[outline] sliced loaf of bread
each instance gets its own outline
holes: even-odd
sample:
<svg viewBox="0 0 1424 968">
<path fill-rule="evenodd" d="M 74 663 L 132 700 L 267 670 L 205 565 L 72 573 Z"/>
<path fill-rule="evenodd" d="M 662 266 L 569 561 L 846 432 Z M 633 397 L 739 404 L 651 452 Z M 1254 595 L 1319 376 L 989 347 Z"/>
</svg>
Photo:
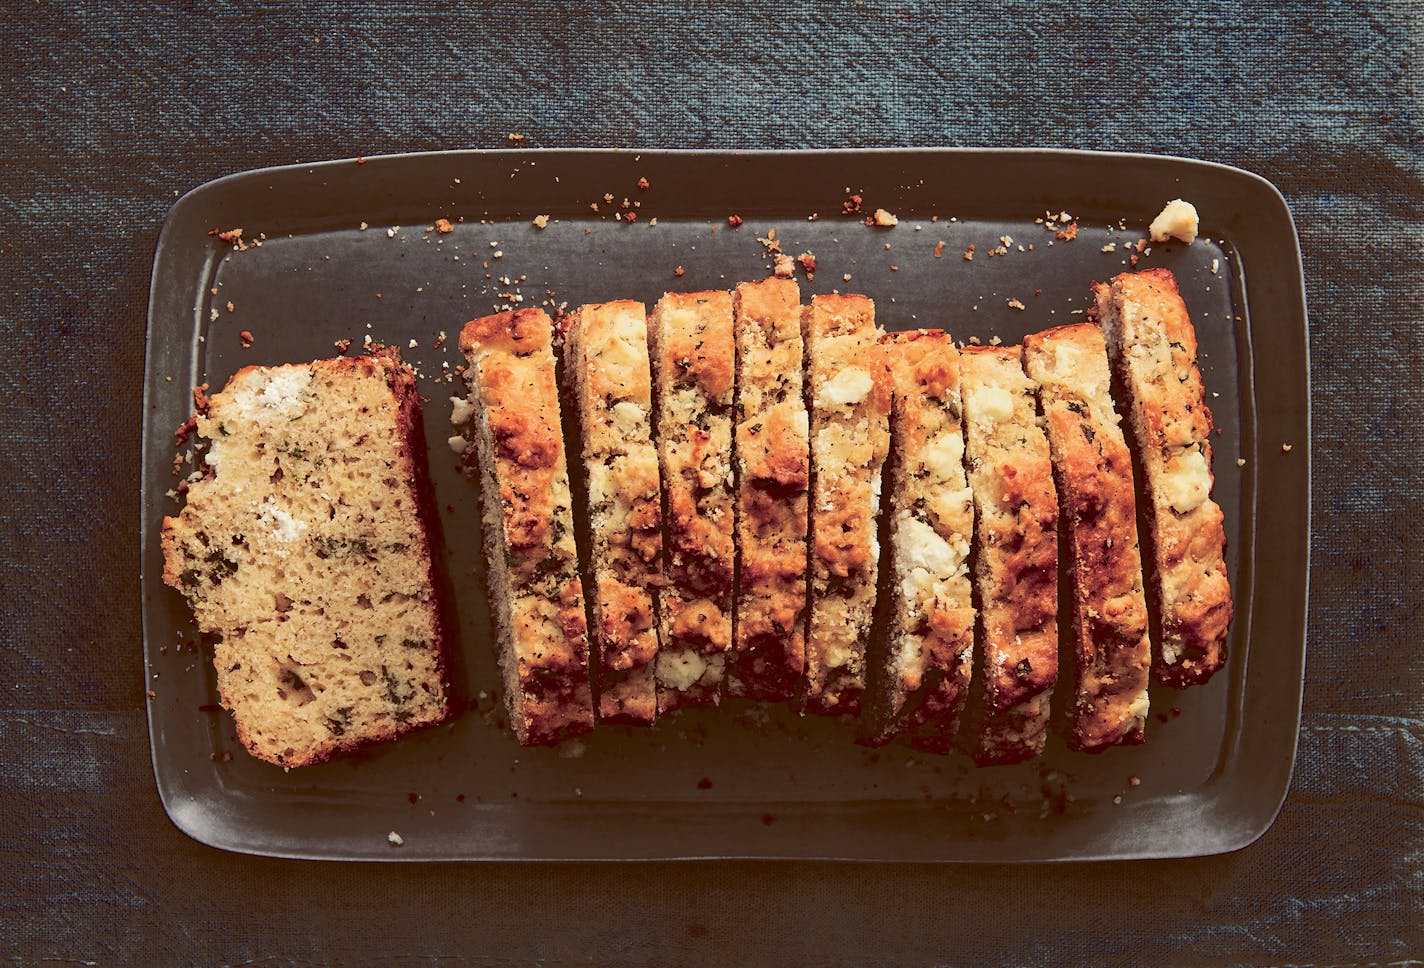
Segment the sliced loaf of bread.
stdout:
<svg viewBox="0 0 1424 968">
<path fill-rule="evenodd" d="M 593 671 L 599 721 L 649 724 L 657 716 L 654 665 L 658 644 L 656 593 L 661 578 L 663 545 L 658 461 L 651 433 L 650 369 L 645 308 L 641 303 L 626 300 L 580 307 L 567 321 L 564 344 L 564 373 L 579 426 L 588 505 L 591 635 L 595 648 Z"/>
<path fill-rule="evenodd" d="M 1037 412 L 1035 383 L 1022 372 L 1020 347 L 969 346 L 961 350 L 961 381 L 969 481 L 977 511 L 974 574 L 979 597 L 982 638 L 968 711 L 971 719 L 961 738 L 970 754 L 980 764 L 1012 763 L 1037 756 L 1044 748 L 1050 715 L 1050 698 L 1058 675 L 1057 586 L 1057 505 L 1049 449 Z"/>
<path fill-rule="evenodd" d="M 966 480 L 958 350 L 943 331 L 920 330 L 888 334 L 884 339 L 894 385 L 888 482 L 889 548 L 882 585 L 887 619 L 882 653 L 872 662 L 867 732 L 872 743 L 899 736 L 919 747 L 942 753 L 951 750 L 971 678 L 975 616 L 968 566 L 974 523 L 973 497 Z"/>
<path fill-rule="evenodd" d="M 732 420 L 734 381 L 734 350 L 731 294 L 725 290 L 665 295 L 652 311 L 648 327 L 652 368 L 655 423 L 664 505 L 666 586 L 661 597 L 660 646 L 656 667 L 659 711 L 720 701 L 727 657 L 733 637 L 733 608 L 735 508 Z"/>
<path fill-rule="evenodd" d="M 1225 539 L 1222 509 L 1212 499 L 1211 420 L 1198 363 L 1196 333 L 1171 271 L 1159 268 L 1121 275 L 1095 286 L 1096 309 L 1127 404 L 1125 408 L 1142 471 L 1146 496 L 1143 535 L 1149 547 L 1150 589 L 1161 622 L 1160 648 L 1154 664 L 1155 676 L 1166 685 L 1181 687 L 1205 682 L 1226 663 L 1226 637 L 1233 610 L 1224 555 Z"/>
<path fill-rule="evenodd" d="M 550 317 L 538 308 L 486 316 L 466 323 L 460 336 L 473 419 L 473 447 L 466 451 L 466 460 L 480 479 L 489 591 L 499 642 L 499 659 L 510 726 L 522 745 L 549 744 L 590 730 L 594 724 L 586 618 L 573 529 L 572 505 L 563 438 Z"/>
<path fill-rule="evenodd" d="M 1029 376 L 1038 383 L 1066 535 L 1072 651 L 1074 659 L 1074 697 L 1068 713 L 1066 736 L 1070 748 L 1092 751 L 1143 741 L 1149 704 L 1148 687 L 1151 651 L 1136 523 L 1136 507 L 1131 460 L 1109 390 L 1111 380 L 1103 335 L 1094 324 L 1082 323 L 1027 336 L 1024 342 L 1024 364 Z"/>
<path fill-rule="evenodd" d="M 802 313 L 811 448 L 810 501 L 811 554 L 805 697 L 806 709 L 825 714 L 858 713 L 866 681 L 866 653 L 875 602 L 879 544 L 877 532 L 882 466 L 888 451 L 891 384 L 871 299 L 856 295 L 817 295 Z"/>
<path fill-rule="evenodd" d="M 809 467 L 808 418 L 803 394 L 799 291 L 795 281 L 774 277 L 737 286 L 734 302 L 737 349 L 737 415 L 735 433 L 738 470 L 737 507 L 738 593 L 733 664 L 728 679 L 730 695 L 774 701 L 791 700 L 797 696 L 804 672 L 808 513 L 807 496 Z"/>
<path fill-rule="evenodd" d="M 429 497 L 415 376 L 393 353 L 272 367 L 247 367 L 237 373 L 197 419 L 197 432 L 208 442 L 202 478 L 188 489 L 185 508 L 163 521 L 164 580 L 186 596 L 201 630 L 219 636 L 214 655 L 220 703 L 233 712 L 239 740 L 254 756 L 286 768 L 304 765 L 446 719 L 449 710 L 443 660 L 444 641 L 427 529 Z"/>
</svg>

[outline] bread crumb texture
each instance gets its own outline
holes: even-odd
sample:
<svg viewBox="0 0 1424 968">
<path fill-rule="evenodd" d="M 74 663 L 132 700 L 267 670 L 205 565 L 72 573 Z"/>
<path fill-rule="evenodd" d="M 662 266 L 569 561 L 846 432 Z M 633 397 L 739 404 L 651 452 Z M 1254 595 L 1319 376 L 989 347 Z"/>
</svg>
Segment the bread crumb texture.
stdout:
<svg viewBox="0 0 1424 968">
<path fill-rule="evenodd" d="M 163 522 L 164 580 L 184 594 L 201 629 L 218 637 L 214 655 L 221 704 L 233 712 L 240 741 L 255 757 L 289 768 L 325 760 L 337 752 L 384 740 L 447 718 L 442 632 L 422 503 L 418 398 L 413 373 L 392 354 L 240 370 L 197 418 L 197 432 L 208 441 L 203 478 L 189 488 L 185 508 Z"/>
</svg>

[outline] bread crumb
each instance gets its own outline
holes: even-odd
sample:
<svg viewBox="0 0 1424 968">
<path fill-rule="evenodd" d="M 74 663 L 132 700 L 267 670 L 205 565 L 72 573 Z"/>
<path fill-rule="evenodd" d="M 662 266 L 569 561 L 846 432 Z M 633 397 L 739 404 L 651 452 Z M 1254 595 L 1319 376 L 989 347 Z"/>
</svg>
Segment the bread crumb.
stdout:
<svg viewBox="0 0 1424 968">
<path fill-rule="evenodd" d="M 647 190 L 650 186 L 650 181 L 645 177 L 639 177 L 636 184 L 640 190 Z"/>
<path fill-rule="evenodd" d="M 794 274 L 795 262 L 790 255 L 783 254 L 779 254 L 775 257 L 774 266 L 774 275 L 779 278 L 792 278 Z"/>
<path fill-rule="evenodd" d="M 685 270 L 683 266 L 679 265 L 674 268 L 673 273 L 675 277 L 681 277 L 685 274 Z"/>
<path fill-rule="evenodd" d="M 1293 445 L 1284 442 L 1281 446 L 1281 452 L 1284 454 L 1290 453 Z"/>
<path fill-rule="evenodd" d="M 1163 242 L 1175 238 L 1190 245 L 1198 235 L 1199 217 L 1194 205 L 1179 198 L 1169 201 L 1149 226 L 1149 236 L 1153 242 Z"/>
<path fill-rule="evenodd" d="M 524 134 L 516 133 L 508 133 L 506 136 L 507 141 L 512 144 L 517 144 L 523 142 L 526 136 Z"/>
<path fill-rule="evenodd" d="M 1026 308 L 1025 304 L 1017 298 L 1011 298 L 1007 300 L 1007 304 L 1010 308 L 1022 311 L 1027 309 Z"/>
<path fill-rule="evenodd" d="M 542 230 L 549 224 L 550 216 L 546 214 L 540 214 L 533 218 L 532 223 L 535 227 Z"/>
<path fill-rule="evenodd" d="M 335 341 L 334 345 L 338 352 L 338 355 L 343 355 L 347 353 L 351 345 L 351 339 L 342 339 Z"/>
<path fill-rule="evenodd" d="M 1104 253 L 1111 253 L 1116 251 L 1116 243 L 1110 242 L 1103 246 L 1100 251 Z"/>
<path fill-rule="evenodd" d="M 404 840 L 402 836 L 397 832 L 393 830 L 388 833 L 387 838 L 389 844 L 395 847 L 403 846 Z"/>
<path fill-rule="evenodd" d="M 850 282 L 852 279 L 852 275 L 849 273 L 845 273 L 843 276 L 843 281 Z"/>
<path fill-rule="evenodd" d="M 945 241 L 939 241 L 935 246 L 933 252 L 933 257 L 937 259 L 941 258 L 946 245 Z"/>
<path fill-rule="evenodd" d="M 1063 241 L 1071 241 L 1076 238 L 1078 231 L 1078 224 L 1075 222 L 1070 222 L 1061 230 L 1056 233 L 1056 239 Z"/>
<path fill-rule="evenodd" d="M 844 214 L 856 214 L 860 212 L 863 199 L 861 195 L 849 193 L 847 189 L 847 198 L 842 204 L 842 209 Z"/>
<path fill-rule="evenodd" d="M 229 314 L 235 312 L 235 304 L 231 301 L 226 302 L 226 309 Z"/>
<path fill-rule="evenodd" d="M 963 257 L 964 261 L 973 261 L 975 249 L 975 245 L 971 243 L 963 253 Z"/>
<path fill-rule="evenodd" d="M 453 232 L 453 226 L 449 219 L 445 218 L 440 218 L 434 221 L 434 229 L 440 234 L 448 234 Z"/>
<path fill-rule="evenodd" d="M 743 219 L 738 214 L 732 214 L 727 217 L 727 222 L 730 227 L 735 228 L 741 226 L 743 223 Z"/>
<path fill-rule="evenodd" d="M 249 348 L 253 345 L 254 339 L 253 334 L 247 330 L 242 330 L 239 334 L 240 343 L 243 348 Z"/>
<path fill-rule="evenodd" d="M 898 217 L 882 208 L 877 208 L 872 215 L 867 220 L 868 225 L 883 227 L 893 226 L 898 224 Z"/>
<path fill-rule="evenodd" d="M 1244 467 L 1247 463 L 1244 458 L 1238 457 L 1236 460 L 1236 467 Z"/>
<path fill-rule="evenodd" d="M 811 252 L 807 251 L 799 255 L 797 259 L 808 280 L 813 279 L 817 267 L 816 258 Z"/>
</svg>

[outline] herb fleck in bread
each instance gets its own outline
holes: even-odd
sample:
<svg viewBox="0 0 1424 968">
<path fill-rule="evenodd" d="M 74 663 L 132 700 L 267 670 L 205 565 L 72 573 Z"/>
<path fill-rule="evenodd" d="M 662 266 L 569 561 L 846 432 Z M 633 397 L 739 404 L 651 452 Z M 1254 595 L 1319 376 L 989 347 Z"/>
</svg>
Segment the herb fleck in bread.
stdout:
<svg viewBox="0 0 1424 968">
<path fill-rule="evenodd" d="M 586 620 L 573 531 L 570 489 L 565 458 L 552 341 L 552 322 L 542 310 L 529 309 L 483 317 L 465 324 L 460 339 L 474 416 L 473 447 L 466 451 L 466 462 L 473 460 L 481 480 L 489 590 L 499 638 L 499 657 L 511 727 L 521 744 L 550 744 L 593 728 Z"/>
<path fill-rule="evenodd" d="M 1071 749 L 1098 751 L 1117 744 L 1142 743 L 1149 706 L 1148 686 L 1151 652 L 1136 524 L 1136 506 L 1130 457 L 1109 390 L 1111 380 L 1103 336 L 1096 326 L 1086 323 L 1053 329 L 1024 338 L 1024 366 L 1038 386 L 1055 473 L 1069 558 L 1072 651 L 1075 665 L 1075 693 L 1068 718 L 1066 739 Z"/>
<path fill-rule="evenodd" d="M 980 599 L 982 640 L 969 710 L 972 721 L 963 736 L 973 758 L 980 764 L 1012 763 L 1036 756 L 1043 751 L 1050 711 L 1050 697 L 1057 678 L 1057 506 L 1048 445 L 1036 413 L 1035 385 L 1022 371 L 1019 347 L 968 347 L 961 350 L 961 380 L 969 480 L 977 511 L 974 573 Z"/>
<path fill-rule="evenodd" d="M 184 593 L 202 630 L 221 636 L 214 655 L 221 704 L 233 712 L 240 741 L 256 757 L 289 769 L 445 720 L 449 713 L 443 663 L 444 642 L 424 514 L 428 500 L 418 396 L 412 372 L 392 354 L 240 370 L 197 419 L 197 432 L 210 442 L 205 461 L 206 477 L 189 487 L 185 508 L 163 521 L 164 581 Z"/>
<path fill-rule="evenodd" d="M 568 321 L 564 344 L 565 371 L 580 429 L 588 498 L 591 615 L 597 709 L 600 721 L 646 724 L 654 721 L 657 707 L 653 664 L 658 648 L 655 594 L 661 577 L 663 544 L 657 454 L 651 438 L 650 366 L 644 305 L 630 300 L 581 307 Z"/>
<path fill-rule="evenodd" d="M 739 570 L 734 662 L 728 678 L 730 695 L 775 701 L 791 700 L 797 695 L 804 671 L 809 467 L 808 418 L 802 391 L 802 344 L 798 286 L 790 279 L 770 278 L 760 282 L 739 284 L 735 294 L 738 417 L 735 431 L 738 468 L 737 533 Z"/>
<path fill-rule="evenodd" d="M 894 385 L 889 466 L 889 554 L 882 594 L 888 595 L 885 651 L 872 662 L 868 726 L 870 740 L 883 743 L 898 734 L 919 747 L 943 753 L 951 748 L 970 682 L 975 618 L 968 563 L 974 523 L 973 496 L 966 482 L 958 350 L 943 331 L 921 330 L 888 334 L 884 339 Z"/>
<path fill-rule="evenodd" d="M 1161 626 L 1160 645 L 1154 673 L 1164 684 L 1180 687 L 1206 682 L 1226 661 L 1226 635 L 1233 611 L 1224 556 L 1225 538 L 1222 510 L 1211 498 L 1212 484 L 1210 435 L 1212 423 L 1198 366 L 1196 335 L 1172 273 L 1162 268 L 1124 274 L 1095 285 L 1096 311 L 1128 402 L 1126 410 L 1145 481 L 1144 534 L 1149 547 L 1151 581 Z"/>
<path fill-rule="evenodd" d="M 805 700 L 808 709 L 822 713 L 858 713 L 866 679 L 866 651 L 875 601 L 879 549 L 876 520 L 879 509 L 882 466 L 889 447 L 890 379 L 874 318 L 874 304 L 866 297 L 854 295 L 816 295 L 802 314 L 811 443 L 811 517 L 810 592 Z"/>
<path fill-rule="evenodd" d="M 733 626 L 734 516 L 732 409 L 734 382 L 734 350 L 731 293 L 709 291 L 683 294 L 667 293 L 657 304 L 649 321 L 655 424 L 664 500 L 666 586 L 661 595 L 660 646 L 656 669 L 659 713 L 685 705 L 719 702 Z"/>
</svg>

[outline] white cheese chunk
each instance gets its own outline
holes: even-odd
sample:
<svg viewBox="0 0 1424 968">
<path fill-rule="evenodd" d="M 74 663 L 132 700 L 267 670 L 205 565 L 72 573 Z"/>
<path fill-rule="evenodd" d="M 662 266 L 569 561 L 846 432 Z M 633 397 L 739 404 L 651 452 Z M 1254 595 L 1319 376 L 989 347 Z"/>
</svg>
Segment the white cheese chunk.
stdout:
<svg viewBox="0 0 1424 968">
<path fill-rule="evenodd" d="M 1194 205 L 1181 199 L 1174 199 L 1168 203 L 1152 222 L 1149 228 L 1150 238 L 1155 242 L 1165 242 L 1172 237 L 1190 245 L 1198 235 L 1199 221 L 1198 213 Z"/>
<path fill-rule="evenodd" d="M 848 367 L 824 383 L 816 399 L 816 406 L 824 408 L 858 404 L 868 395 L 873 385 L 873 380 L 869 372 L 859 367 Z"/>
<path fill-rule="evenodd" d="M 1165 502 L 1180 514 L 1184 514 L 1201 505 L 1209 496 L 1211 485 L 1210 472 L 1204 456 L 1198 449 L 1181 451 L 1167 462 L 1159 484 L 1160 491 Z"/>
<path fill-rule="evenodd" d="M 975 422 L 983 426 L 989 426 L 1010 420 L 1013 415 L 1013 396 L 1006 390 L 1000 387 L 984 386 L 974 389 L 970 395 L 970 411 Z"/>
</svg>

